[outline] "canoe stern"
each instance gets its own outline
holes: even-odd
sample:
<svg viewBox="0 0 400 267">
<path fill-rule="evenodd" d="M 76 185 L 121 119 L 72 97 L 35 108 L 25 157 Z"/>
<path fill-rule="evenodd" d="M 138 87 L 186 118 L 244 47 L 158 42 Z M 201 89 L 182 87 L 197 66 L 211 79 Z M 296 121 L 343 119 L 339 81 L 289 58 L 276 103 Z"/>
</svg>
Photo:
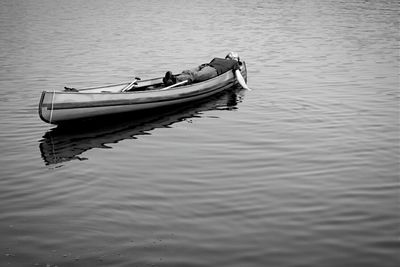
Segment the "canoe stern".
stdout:
<svg viewBox="0 0 400 267">
<path fill-rule="evenodd" d="M 43 121 L 47 123 L 51 123 L 50 116 L 51 118 L 51 114 L 49 113 L 53 112 L 47 108 L 45 103 L 49 102 L 49 95 L 51 94 L 50 98 L 52 98 L 54 93 L 55 92 L 50 92 L 42 91 L 42 92 L 39 103 L 38 110 L 39 116 Z"/>
</svg>

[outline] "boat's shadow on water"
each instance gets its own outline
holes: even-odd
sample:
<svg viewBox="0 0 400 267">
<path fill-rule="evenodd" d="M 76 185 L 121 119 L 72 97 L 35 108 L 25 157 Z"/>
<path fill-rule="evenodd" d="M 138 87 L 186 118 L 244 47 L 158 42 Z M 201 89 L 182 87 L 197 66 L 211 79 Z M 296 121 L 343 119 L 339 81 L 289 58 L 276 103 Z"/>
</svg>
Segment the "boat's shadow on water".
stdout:
<svg viewBox="0 0 400 267">
<path fill-rule="evenodd" d="M 182 106 L 175 106 L 170 108 L 150 112 L 128 113 L 117 116 L 107 117 L 81 123 L 58 126 L 46 132 L 40 142 L 39 147 L 41 155 L 46 165 L 57 164 L 73 160 L 87 160 L 81 154 L 93 148 L 111 148 L 106 144 L 116 143 L 125 139 L 134 139 L 141 135 L 146 135 L 156 128 L 165 128 L 175 123 L 195 117 L 201 117 L 203 111 L 216 110 L 233 110 L 241 100 L 243 95 L 243 90 L 239 89 L 235 89 L 218 94 L 201 102 L 193 103 Z"/>
</svg>

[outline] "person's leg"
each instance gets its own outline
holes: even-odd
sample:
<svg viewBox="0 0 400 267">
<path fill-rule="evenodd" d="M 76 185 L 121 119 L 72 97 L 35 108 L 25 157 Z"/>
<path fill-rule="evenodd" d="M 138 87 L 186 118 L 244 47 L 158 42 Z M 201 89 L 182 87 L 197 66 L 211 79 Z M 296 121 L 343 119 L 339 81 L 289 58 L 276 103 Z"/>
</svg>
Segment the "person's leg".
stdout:
<svg viewBox="0 0 400 267">
<path fill-rule="evenodd" d="M 202 68 L 197 72 L 194 73 L 194 78 L 193 82 L 199 82 L 207 80 L 217 76 L 218 75 L 216 69 L 212 67 L 207 65 Z"/>
<path fill-rule="evenodd" d="M 217 72 L 215 68 L 211 67 L 207 64 L 203 64 L 199 66 L 192 69 L 182 71 L 182 73 L 176 75 L 172 75 L 169 71 L 166 75 L 164 79 L 164 85 L 167 82 L 172 84 L 188 80 L 188 83 L 199 82 L 207 80 L 217 76 Z"/>
<path fill-rule="evenodd" d="M 181 82 L 187 80 L 188 80 L 189 83 L 192 83 L 194 80 L 194 72 L 190 70 L 186 70 L 181 73 L 177 75 L 174 76 L 175 80 L 176 83 Z"/>
<path fill-rule="evenodd" d="M 188 80 L 188 83 L 193 83 L 196 77 L 196 73 L 197 73 L 203 69 L 207 64 L 203 64 L 194 68 L 182 71 L 183 72 L 179 74 L 174 76 L 175 80 L 176 83 Z"/>
</svg>

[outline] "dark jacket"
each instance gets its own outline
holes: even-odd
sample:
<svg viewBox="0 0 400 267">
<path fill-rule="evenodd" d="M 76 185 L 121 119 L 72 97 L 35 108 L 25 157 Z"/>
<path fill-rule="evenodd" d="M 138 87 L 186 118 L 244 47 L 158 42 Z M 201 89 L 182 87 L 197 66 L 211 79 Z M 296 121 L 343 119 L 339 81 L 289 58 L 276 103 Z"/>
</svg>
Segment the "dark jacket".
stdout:
<svg viewBox="0 0 400 267">
<path fill-rule="evenodd" d="M 219 75 L 230 70 L 234 70 L 233 71 L 240 69 L 239 62 L 235 60 L 218 58 L 214 58 L 209 64 L 209 65 L 217 70 L 217 74 Z"/>
</svg>

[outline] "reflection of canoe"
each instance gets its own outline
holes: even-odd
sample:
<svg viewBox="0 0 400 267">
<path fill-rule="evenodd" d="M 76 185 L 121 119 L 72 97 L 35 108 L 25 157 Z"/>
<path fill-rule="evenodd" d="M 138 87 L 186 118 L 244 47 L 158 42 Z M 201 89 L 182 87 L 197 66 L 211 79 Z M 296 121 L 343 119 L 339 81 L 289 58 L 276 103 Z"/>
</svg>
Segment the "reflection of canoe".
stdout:
<svg viewBox="0 0 400 267">
<path fill-rule="evenodd" d="M 147 134 L 155 128 L 167 127 L 172 124 L 187 119 L 200 116 L 203 111 L 221 109 L 235 109 L 242 90 L 234 89 L 216 95 L 200 102 L 195 105 L 183 105 L 178 108 L 168 109 L 163 109 L 161 113 L 149 112 L 143 112 L 137 113 L 127 116 L 113 116 L 113 120 L 107 123 L 95 120 L 88 123 L 78 125 L 61 125 L 46 132 L 39 144 L 41 155 L 46 165 L 56 164 L 76 159 L 81 160 L 87 159 L 79 155 L 93 148 L 109 148 L 107 144 L 116 143 L 125 139 L 133 139 L 140 135 Z"/>
<path fill-rule="evenodd" d="M 162 78 L 158 78 L 136 82 L 132 90 L 121 92 L 126 87 L 134 84 L 122 84 L 91 88 L 77 90 L 77 89 L 62 91 L 44 91 L 42 93 L 39 105 L 39 116 L 43 121 L 54 124 L 59 124 L 65 122 L 104 115 L 116 114 L 124 112 L 137 111 L 159 108 L 195 101 L 205 98 L 238 84 L 233 71 L 228 71 L 216 77 L 203 82 L 166 88 L 162 85 Z M 244 78 L 247 79 L 246 63 L 242 62 L 241 67 L 241 71 Z"/>
</svg>

